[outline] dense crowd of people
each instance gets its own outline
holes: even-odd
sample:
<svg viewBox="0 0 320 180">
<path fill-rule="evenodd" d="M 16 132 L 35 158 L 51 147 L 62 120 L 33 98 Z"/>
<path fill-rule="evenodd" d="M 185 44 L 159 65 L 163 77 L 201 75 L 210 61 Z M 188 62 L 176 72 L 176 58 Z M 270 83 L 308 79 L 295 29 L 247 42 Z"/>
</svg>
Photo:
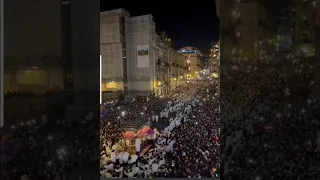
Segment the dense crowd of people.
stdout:
<svg viewBox="0 0 320 180">
<path fill-rule="evenodd" d="M 45 115 L 42 120 L 33 119 L 27 122 L 23 121 L 11 126 L 11 129 L 1 133 L 1 180 L 9 180 L 20 179 L 24 180 L 41 179 L 79 179 L 83 176 L 83 172 L 77 172 L 79 171 L 78 167 L 88 162 L 97 161 L 93 159 L 99 155 L 98 149 L 95 147 L 99 146 L 99 137 L 96 131 L 98 125 L 92 120 L 87 120 L 85 119 L 77 121 L 68 121 L 61 119 L 56 122 L 47 122 Z"/>
<path fill-rule="evenodd" d="M 102 179 L 115 177 L 130 178 L 134 177 L 145 178 L 177 177 L 198 178 L 216 177 L 223 176 L 227 179 L 320 179 L 319 161 L 320 139 L 320 123 L 318 118 L 320 103 L 312 96 L 311 92 L 314 84 L 313 75 L 314 68 L 309 61 L 289 53 L 285 54 L 278 53 L 268 56 L 265 61 L 224 63 L 221 69 L 222 75 L 221 100 L 217 90 L 217 82 L 212 79 L 205 79 L 192 81 L 177 88 L 168 95 L 161 97 L 149 97 L 143 100 L 134 99 L 130 102 L 122 101 L 115 101 L 106 103 L 101 106 L 100 133 L 96 131 L 96 123 L 85 118 L 75 121 L 58 120 L 57 123 L 49 123 L 45 119 L 39 120 L 33 119 L 27 122 L 21 122 L 11 127 L 10 135 L 2 136 L 1 142 L 5 142 L 1 147 L 1 179 L 7 180 L 16 179 L 86 179 L 79 170 L 79 166 L 94 160 L 100 153 L 100 175 L 95 175 Z M 150 126 L 159 130 L 159 134 L 150 149 L 144 155 L 121 152 L 113 146 L 123 140 L 124 126 L 137 117 L 144 117 Z M 220 134 L 220 119 L 224 119 L 221 123 L 221 137 Z M 220 150 L 220 141 L 223 146 Z"/>
<path fill-rule="evenodd" d="M 231 66 L 222 68 L 226 76 L 222 76 L 223 88 L 221 91 L 221 108 L 223 112 L 221 125 L 222 141 L 222 158 L 223 176 L 233 179 L 319 179 L 319 142 L 319 121 L 318 117 L 319 102 L 313 98 L 310 93 L 313 83 L 313 67 L 310 62 L 302 58 L 297 57 L 289 53 L 284 55 L 279 52 L 264 59 L 267 61 L 261 62 L 241 63 L 233 62 Z"/>
<path fill-rule="evenodd" d="M 220 170 L 220 143 L 219 134 L 220 130 L 219 115 L 219 96 L 217 93 L 217 83 L 212 79 L 201 79 L 203 80 L 192 81 L 176 89 L 167 96 L 160 97 L 148 98 L 139 102 L 133 101 L 123 104 L 119 102 L 108 103 L 102 106 L 101 131 L 100 137 L 101 141 L 101 179 L 116 177 L 123 178 L 127 177 L 130 178 L 137 177 L 141 178 L 158 177 L 180 177 L 199 178 L 218 177 Z M 161 131 L 151 149 L 144 154 L 130 154 L 126 152 L 119 151 L 114 144 L 123 140 L 124 129 L 122 128 L 124 123 L 143 111 L 145 116 L 148 116 L 152 126 Z M 124 111 L 127 113 L 122 117 Z M 108 110 L 113 112 L 108 114 Z"/>
</svg>

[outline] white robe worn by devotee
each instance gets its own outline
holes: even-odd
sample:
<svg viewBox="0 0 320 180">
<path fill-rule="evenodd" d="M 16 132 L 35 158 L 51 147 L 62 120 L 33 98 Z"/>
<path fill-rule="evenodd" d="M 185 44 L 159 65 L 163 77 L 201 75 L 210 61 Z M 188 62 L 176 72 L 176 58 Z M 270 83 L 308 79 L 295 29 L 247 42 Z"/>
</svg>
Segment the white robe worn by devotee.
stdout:
<svg viewBox="0 0 320 180">
<path fill-rule="evenodd" d="M 129 158 L 129 153 L 128 152 L 124 152 L 123 155 L 123 162 L 126 163 L 128 162 Z"/>
<path fill-rule="evenodd" d="M 134 176 L 135 175 L 131 172 L 125 172 L 123 173 L 129 177 L 127 178 L 133 178 Z"/>
<path fill-rule="evenodd" d="M 166 153 L 167 152 L 171 152 L 169 151 L 171 150 L 169 145 L 168 144 L 165 148 Z"/>
<path fill-rule="evenodd" d="M 21 180 L 28 180 L 28 179 L 27 175 L 22 175 L 20 179 Z"/>
<path fill-rule="evenodd" d="M 110 164 L 105 166 L 106 169 L 109 170 L 114 170 L 114 164 L 112 163 Z"/>
<path fill-rule="evenodd" d="M 177 121 L 176 119 L 176 124 L 175 122 L 176 126 L 177 127 L 181 125 L 181 119 L 180 117 Z"/>
<path fill-rule="evenodd" d="M 157 159 L 153 158 L 149 160 L 148 163 L 150 165 L 152 165 L 156 160 Z"/>
<path fill-rule="evenodd" d="M 159 164 L 159 167 L 163 165 L 165 165 L 165 160 L 163 159 L 164 160 L 160 160 L 158 166 Z"/>
<path fill-rule="evenodd" d="M 145 171 L 144 169 L 145 177 L 146 178 L 148 178 L 151 174 L 151 170 L 150 169 L 146 169 Z"/>
<path fill-rule="evenodd" d="M 120 164 L 123 164 L 123 152 L 119 152 L 121 153 L 118 153 L 117 158 L 118 159 Z"/>
<path fill-rule="evenodd" d="M 136 155 L 131 155 L 131 157 L 129 161 L 128 160 L 128 164 L 131 164 L 136 162 L 138 158 L 138 156 Z"/>
<path fill-rule="evenodd" d="M 157 114 L 155 119 L 157 123 L 159 119 L 159 116 Z"/>
<path fill-rule="evenodd" d="M 105 170 L 100 171 L 100 175 L 103 176 L 109 171 L 107 169 L 103 169 Z"/>
<path fill-rule="evenodd" d="M 139 168 L 139 167 L 133 166 L 132 168 L 132 172 L 135 176 L 136 173 L 137 175 L 140 169 Z"/>
<path fill-rule="evenodd" d="M 154 163 L 154 164 L 151 165 L 152 169 L 151 167 L 153 173 L 158 172 L 159 168 L 159 165 Z"/>
<path fill-rule="evenodd" d="M 112 174 L 110 173 L 105 173 L 105 175 L 103 175 L 107 178 L 112 178 Z"/>
<path fill-rule="evenodd" d="M 141 148 L 141 141 L 138 137 L 135 141 L 136 152 L 140 152 Z"/>
<path fill-rule="evenodd" d="M 111 152 L 111 161 L 115 163 L 116 161 L 116 159 L 117 157 L 115 152 Z"/>
<path fill-rule="evenodd" d="M 119 169 L 115 169 L 115 172 L 123 172 L 123 168 L 122 165 Z"/>
</svg>

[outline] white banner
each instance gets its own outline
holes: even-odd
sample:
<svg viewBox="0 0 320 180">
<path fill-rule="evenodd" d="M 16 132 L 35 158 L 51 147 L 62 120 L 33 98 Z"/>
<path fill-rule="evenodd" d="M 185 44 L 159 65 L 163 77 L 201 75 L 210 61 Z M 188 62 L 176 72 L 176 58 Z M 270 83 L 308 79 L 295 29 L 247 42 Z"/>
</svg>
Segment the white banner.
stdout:
<svg viewBox="0 0 320 180">
<path fill-rule="evenodd" d="M 142 46 L 137 46 L 137 62 L 138 68 L 149 68 L 149 45 L 140 45 Z"/>
</svg>

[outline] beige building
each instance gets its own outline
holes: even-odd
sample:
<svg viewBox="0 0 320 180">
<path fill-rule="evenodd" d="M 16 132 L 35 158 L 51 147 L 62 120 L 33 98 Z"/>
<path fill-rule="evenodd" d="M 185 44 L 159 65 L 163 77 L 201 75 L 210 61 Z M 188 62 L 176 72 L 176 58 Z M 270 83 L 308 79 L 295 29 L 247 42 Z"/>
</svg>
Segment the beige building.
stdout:
<svg viewBox="0 0 320 180">
<path fill-rule="evenodd" d="M 101 13 L 100 36 L 100 47 L 102 58 L 103 91 L 108 92 L 104 94 L 113 94 L 113 97 L 117 97 L 118 93 L 123 94 L 130 96 L 147 96 L 152 94 L 161 95 L 168 93 L 171 88 L 171 62 L 179 61 L 179 68 L 181 65 L 180 61 L 176 59 L 175 51 L 171 49 L 171 39 L 163 32 L 158 35 L 155 31 L 155 25 L 152 15 L 146 15 L 131 17 L 129 13 L 123 9 L 115 9 L 117 10 L 106 11 Z M 178 72 L 178 76 L 182 73 Z"/>
<path fill-rule="evenodd" d="M 125 20 L 131 16 L 128 12 L 123 9 L 117 9 L 119 10 L 108 11 L 100 13 L 100 53 L 102 57 L 102 91 L 109 91 L 113 92 L 120 91 L 124 91 L 125 87 L 126 80 L 126 55 L 127 47 L 126 40 L 128 34 L 126 32 L 128 25 Z"/>
<path fill-rule="evenodd" d="M 155 51 L 155 56 L 156 64 L 155 68 L 156 72 L 156 76 L 154 86 L 154 91 L 155 95 L 160 96 L 165 94 L 169 92 L 170 90 L 170 69 L 169 50 L 169 46 L 164 42 L 166 42 L 166 38 L 165 36 L 157 35 L 157 33 L 154 37 L 155 41 L 155 47 L 154 45 Z"/>
<path fill-rule="evenodd" d="M 200 50 L 196 48 L 188 46 L 186 47 L 184 47 L 178 50 L 178 52 L 187 58 L 188 70 L 189 71 L 188 75 L 191 79 L 192 78 L 196 77 L 199 72 L 204 70 L 204 57 Z"/>
<path fill-rule="evenodd" d="M 185 83 L 185 78 L 187 77 L 188 71 L 188 67 L 187 62 L 188 58 L 185 56 L 179 53 L 174 49 L 170 48 L 169 50 L 170 68 L 170 72 L 171 78 L 170 82 L 171 90 L 176 88 L 176 87 L 181 85 Z"/>
<path fill-rule="evenodd" d="M 217 10 L 218 16 L 220 19 L 220 26 L 221 56 L 223 59 L 244 60 L 254 60 L 259 59 L 259 42 L 267 40 L 270 44 L 270 48 L 274 46 L 276 38 L 276 31 L 275 18 L 273 12 L 270 10 L 272 6 L 272 1 L 269 1 L 263 4 L 260 2 L 252 0 L 221 0 L 216 3 L 221 6 Z"/>
</svg>

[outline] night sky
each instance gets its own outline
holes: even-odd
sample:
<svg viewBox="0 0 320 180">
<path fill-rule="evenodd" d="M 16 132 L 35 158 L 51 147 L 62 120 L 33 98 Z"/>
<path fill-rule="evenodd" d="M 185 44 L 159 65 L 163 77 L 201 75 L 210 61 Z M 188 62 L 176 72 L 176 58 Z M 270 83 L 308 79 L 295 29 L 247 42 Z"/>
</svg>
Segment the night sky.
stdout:
<svg viewBox="0 0 320 180">
<path fill-rule="evenodd" d="M 165 31 L 168 36 L 172 38 L 176 49 L 186 46 L 192 46 L 200 49 L 204 54 L 208 53 L 210 46 L 210 42 L 218 40 L 219 35 L 218 30 L 219 23 L 216 14 L 215 1 L 174 1 L 165 0 L 159 1 L 137 0 L 115 0 L 111 1 L 101 0 L 101 11 L 103 11 L 121 8 L 125 9 L 129 12 L 131 16 L 135 16 L 148 14 L 152 14 L 156 23 L 156 29 L 158 32 Z"/>
</svg>

